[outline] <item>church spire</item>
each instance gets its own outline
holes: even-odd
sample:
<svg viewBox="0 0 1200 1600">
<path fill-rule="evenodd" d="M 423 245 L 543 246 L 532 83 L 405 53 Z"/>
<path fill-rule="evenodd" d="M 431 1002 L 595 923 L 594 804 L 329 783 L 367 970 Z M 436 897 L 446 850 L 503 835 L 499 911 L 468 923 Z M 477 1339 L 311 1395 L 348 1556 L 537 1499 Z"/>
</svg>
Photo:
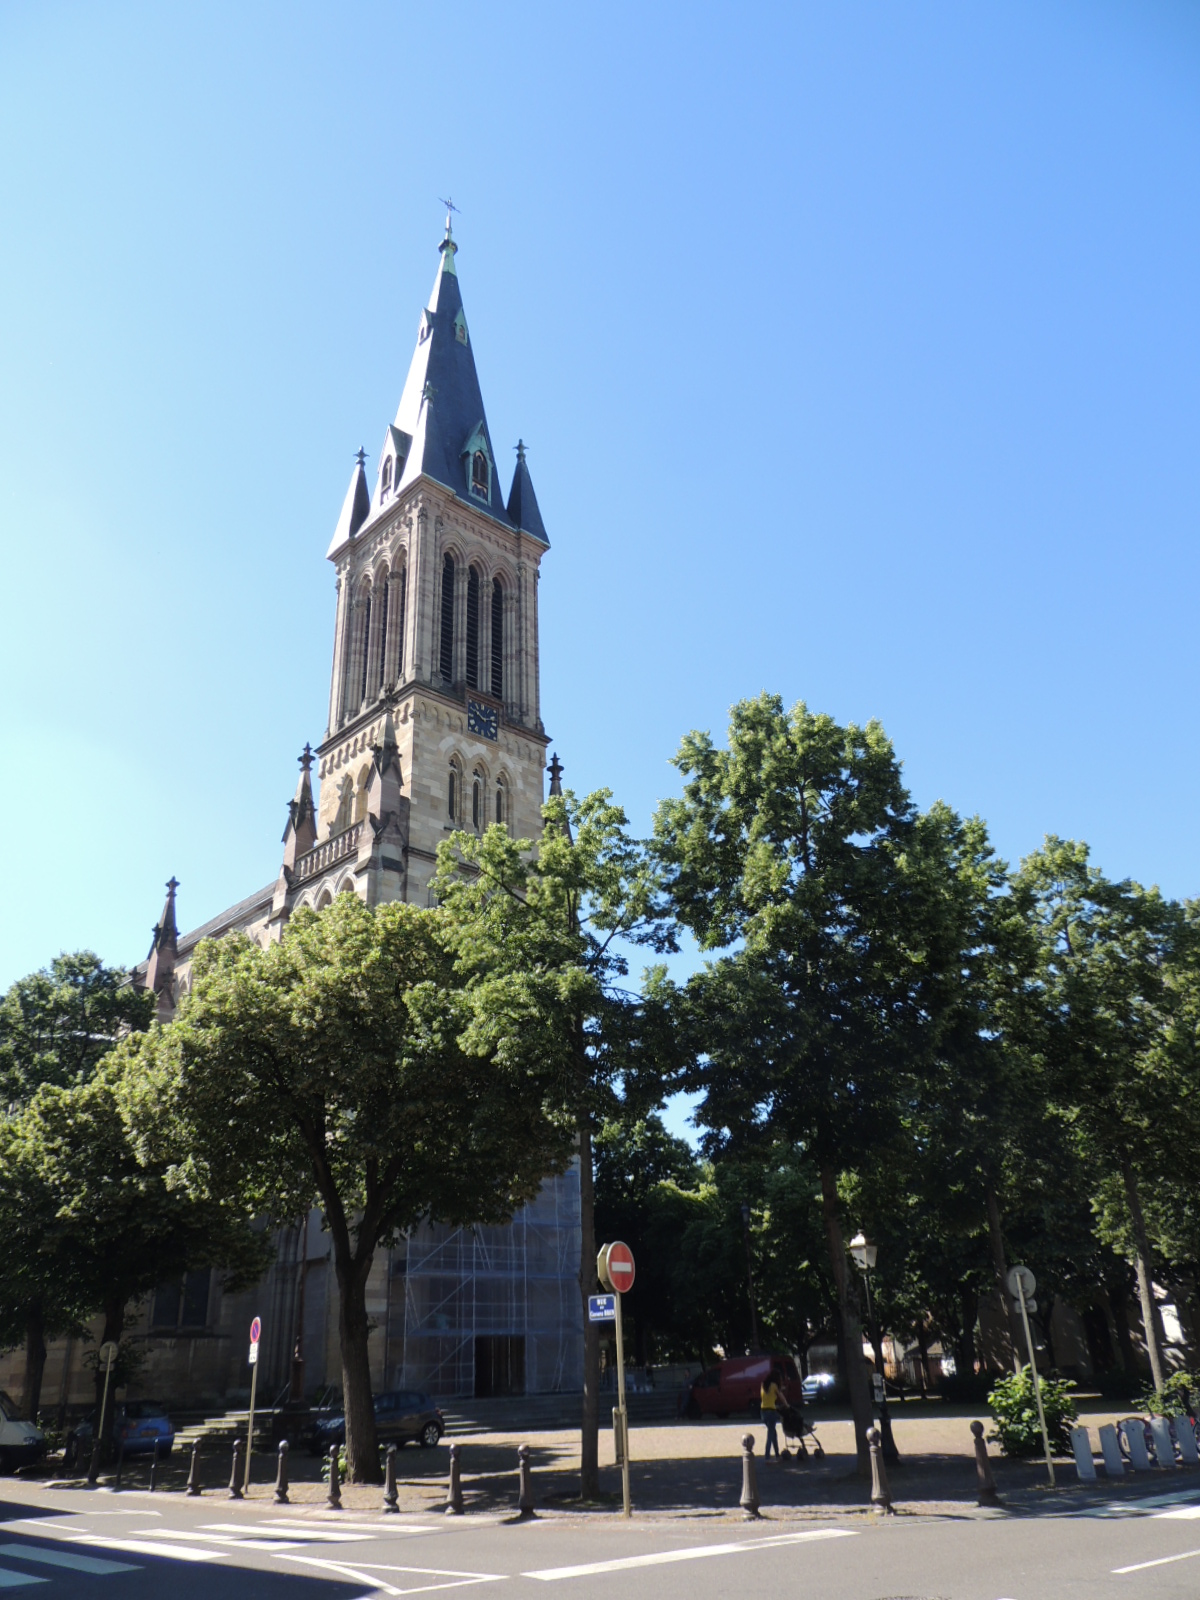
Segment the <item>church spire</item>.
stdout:
<svg viewBox="0 0 1200 1600">
<path fill-rule="evenodd" d="M 166 885 L 167 896 L 162 916 L 153 931 L 144 983 L 144 987 L 157 996 L 157 1020 L 164 1023 L 170 1021 L 175 1009 L 174 990 L 174 976 L 178 953 L 178 934 L 175 899 L 178 882 L 173 876 Z"/>
<path fill-rule="evenodd" d="M 361 446 L 355 457 L 356 463 L 333 538 L 327 554 L 331 556 L 354 537 L 368 516 L 370 509 L 370 496 L 366 480 L 364 465 L 367 456 Z"/>
<path fill-rule="evenodd" d="M 294 798 L 289 803 L 289 818 L 282 838 L 285 848 L 283 862 L 285 869 L 293 868 L 297 859 L 315 846 L 317 835 L 317 823 L 310 776 L 313 763 L 313 754 L 310 745 L 306 743 L 302 755 L 298 758 L 301 770 Z"/>
<path fill-rule="evenodd" d="M 531 534 L 544 544 L 549 545 L 526 459 L 526 447 L 523 440 L 519 440 L 516 447 L 517 461 L 507 507 L 508 515 L 513 525 Z"/>
</svg>

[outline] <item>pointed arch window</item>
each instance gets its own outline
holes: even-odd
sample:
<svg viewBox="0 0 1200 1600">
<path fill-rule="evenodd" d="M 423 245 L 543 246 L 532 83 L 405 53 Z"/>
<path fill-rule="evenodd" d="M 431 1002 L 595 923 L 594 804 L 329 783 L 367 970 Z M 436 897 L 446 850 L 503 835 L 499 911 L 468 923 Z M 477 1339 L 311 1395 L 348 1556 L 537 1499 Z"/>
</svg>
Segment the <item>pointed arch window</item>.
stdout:
<svg viewBox="0 0 1200 1600">
<path fill-rule="evenodd" d="M 480 688 L 479 655 L 480 590 L 479 571 L 472 565 L 469 570 L 467 588 L 466 642 L 467 660 L 467 680 L 470 687 Z"/>
<path fill-rule="evenodd" d="M 366 700 L 368 683 L 372 605 L 372 599 L 369 587 L 365 592 L 362 605 L 361 668 L 359 691 L 359 706 Z"/>
<path fill-rule="evenodd" d="M 480 769 L 476 768 L 473 774 L 472 789 L 472 825 L 476 832 L 481 831 L 485 820 L 484 785 L 483 775 Z"/>
<path fill-rule="evenodd" d="M 405 629 L 407 605 L 407 569 L 405 565 L 400 568 L 395 580 L 397 585 L 397 603 L 395 609 L 394 627 L 398 641 L 396 653 L 396 663 L 397 681 L 403 681 L 404 668 Z"/>
<path fill-rule="evenodd" d="M 492 587 L 490 686 L 492 695 L 498 699 L 503 699 L 504 619 L 504 591 L 499 579 L 494 579 Z"/>
<path fill-rule="evenodd" d="M 459 816 L 461 777 L 457 766 L 453 761 L 449 768 L 448 791 L 448 814 L 450 823 L 456 826 Z"/>
<path fill-rule="evenodd" d="M 390 582 L 386 574 L 379 586 L 380 590 L 377 652 L 377 660 L 374 678 L 374 688 L 377 694 L 386 684 L 386 664 Z"/>
<path fill-rule="evenodd" d="M 488 499 L 490 490 L 490 465 L 486 453 L 480 448 L 473 452 L 471 460 L 471 492 L 479 498 Z"/>
<path fill-rule="evenodd" d="M 501 825 L 505 824 L 507 820 L 507 789 L 504 777 L 497 778 L 494 807 L 496 824 Z"/>
<path fill-rule="evenodd" d="M 454 614 L 455 562 L 452 555 L 448 554 L 444 558 L 442 581 L 440 643 L 440 670 L 443 681 L 452 682 L 454 669 Z"/>
<path fill-rule="evenodd" d="M 390 455 L 384 459 L 382 470 L 382 475 L 381 486 L 384 497 L 390 492 L 392 480 L 392 458 Z"/>
</svg>

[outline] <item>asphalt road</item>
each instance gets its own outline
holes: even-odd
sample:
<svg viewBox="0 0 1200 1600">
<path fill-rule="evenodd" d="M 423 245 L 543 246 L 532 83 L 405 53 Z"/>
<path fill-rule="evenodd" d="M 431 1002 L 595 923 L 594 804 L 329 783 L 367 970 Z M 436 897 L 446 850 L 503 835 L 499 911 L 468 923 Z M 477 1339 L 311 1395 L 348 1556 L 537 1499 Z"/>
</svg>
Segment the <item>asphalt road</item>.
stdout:
<svg viewBox="0 0 1200 1600">
<path fill-rule="evenodd" d="M 57 1491 L 22 1483 L 0 1485 L 0 1598 L 23 1591 L 34 1600 L 209 1600 L 273 1600 L 276 1596 L 363 1600 L 367 1597 L 496 1590 L 496 1600 L 615 1600 L 632 1595 L 665 1600 L 723 1600 L 731 1594 L 835 1600 L 1116 1600 L 1194 1600 L 1200 1592 L 1200 1487 L 1064 1514 L 1013 1515 L 965 1512 L 962 1516 L 777 1520 L 748 1525 L 720 1516 L 624 1522 L 617 1516 L 550 1515 L 523 1524 L 481 1515 L 453 1519 L 326 1513 L 310 1507 L 276 1507 L 265 1501 L 240 1505 L 215 1497 L 196 1502 L 160 1495 Z"/>
</svg>

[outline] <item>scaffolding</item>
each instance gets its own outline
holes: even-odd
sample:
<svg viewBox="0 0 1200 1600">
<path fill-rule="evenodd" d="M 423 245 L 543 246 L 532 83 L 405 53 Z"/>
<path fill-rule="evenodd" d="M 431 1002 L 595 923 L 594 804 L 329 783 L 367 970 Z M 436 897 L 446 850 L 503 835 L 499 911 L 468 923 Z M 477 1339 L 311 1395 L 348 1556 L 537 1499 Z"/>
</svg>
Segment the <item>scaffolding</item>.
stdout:
<svg viewBox="0 0 1200 1600">
<path fill-rule="evenodd" d="M 391 1253 L 386 1374 L 388 1387 L 420 1389 L 439 1398 L 573 1391 L 582 1388 L 583 1329 L 579 1285 L 580 1209 L 578 1164 L 574 1162 L 562 1176 L 546 1181 L 538 1195 L 506 1225 L 461 1227 L 424 1223 Z"/>
</svg>

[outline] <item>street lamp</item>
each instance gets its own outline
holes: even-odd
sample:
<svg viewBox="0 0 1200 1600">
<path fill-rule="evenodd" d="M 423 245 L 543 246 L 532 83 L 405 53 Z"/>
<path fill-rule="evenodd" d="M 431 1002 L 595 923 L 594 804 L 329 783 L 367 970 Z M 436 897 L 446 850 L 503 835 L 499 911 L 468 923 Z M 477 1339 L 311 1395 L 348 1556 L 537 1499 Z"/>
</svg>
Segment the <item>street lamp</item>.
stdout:
<svg viewBox="0 0 1200 1600">
<path fill-rule="evenodd" d="M 878 1247 L 868 1241 L 861 1229 L 850 1242 L 849 1251 L 865 1280 L 867 1300 L 868 1326 L 875 1355 L 876 1378 L 875 1383 L 885 1455 L 892 1460 L 898 1459 L 898 1453 L 894 1444 L 887 1405 L 885 1373 L 882 1358 L 882 1340 L 881 1331 L 875 1322 L 871 1289 L 871 1275 L 877 1262 Z"/>
<path fill-rule="evenodd" d="M 747 1278 L 753 1349 L 756 1353 L 760 1347 L 752 1267 L 750 1224 L 751 1208 L 748 1202 L 743 1202 L 740 1208 L 742 1220 L 747 1264 Z"/>
</svg>

